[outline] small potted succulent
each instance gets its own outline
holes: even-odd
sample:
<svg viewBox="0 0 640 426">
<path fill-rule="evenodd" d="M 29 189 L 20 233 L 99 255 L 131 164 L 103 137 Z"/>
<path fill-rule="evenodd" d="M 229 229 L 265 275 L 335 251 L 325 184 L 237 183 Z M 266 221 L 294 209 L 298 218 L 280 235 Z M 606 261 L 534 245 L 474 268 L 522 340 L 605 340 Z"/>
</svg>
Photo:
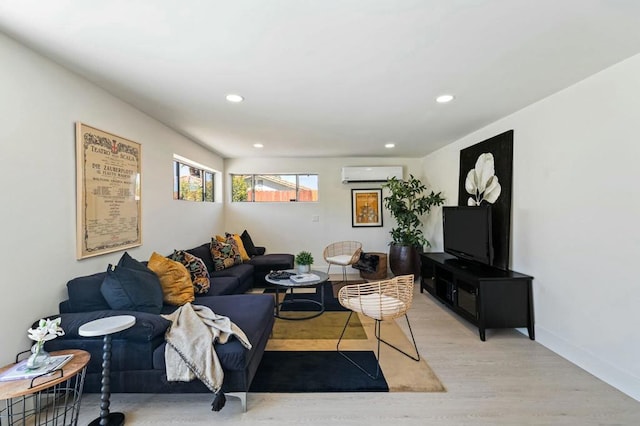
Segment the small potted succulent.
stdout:
<svg viewBox="0 0 640 426">
<path fill-rule="evenodd" d="M 298 269 L 299 273 L 309 273 L 312 265 L 314 261 L 313 257 L 311 253 L 307 251 L 301 251 L 296 255 L 295 260 L 296 264 L 298 265 Z"/>
</svg>

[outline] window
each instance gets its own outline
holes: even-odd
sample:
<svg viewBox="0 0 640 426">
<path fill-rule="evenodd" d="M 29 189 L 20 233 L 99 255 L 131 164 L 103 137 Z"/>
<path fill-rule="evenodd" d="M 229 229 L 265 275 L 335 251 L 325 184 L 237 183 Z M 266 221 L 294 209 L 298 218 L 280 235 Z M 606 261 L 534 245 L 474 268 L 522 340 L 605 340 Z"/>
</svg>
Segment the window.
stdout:
<svg viewBox="0 0 640 426">
<path fill-rule="evenodd" d="M 212 171 L 206 170 L 180 161 L 174 160 L 174 181 L 173 198 L 178 200 L 214 202 L 214 197 L 213 193 L 214 185 L 214 175 Z"/>
<path fill-rule="evenodd" d="M 302 174 L 263 174 L 259 175 L 245 174 L 232 174 L 232 202 L 314 202 L 318 201 L 318 175 Z"/>
</svg>

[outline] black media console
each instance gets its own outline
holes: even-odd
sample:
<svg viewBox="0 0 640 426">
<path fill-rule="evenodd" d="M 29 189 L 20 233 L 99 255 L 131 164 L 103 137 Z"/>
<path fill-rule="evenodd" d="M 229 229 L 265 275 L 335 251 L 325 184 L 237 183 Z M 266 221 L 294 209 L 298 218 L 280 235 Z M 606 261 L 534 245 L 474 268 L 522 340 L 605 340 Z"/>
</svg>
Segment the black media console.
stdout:
<svg viewBox="0 0 640 426">
<path fill-rule="evenodd" d="M 420 291 L 426 290 L 456 313 L 478 326 L 481 341 L 485 341 L 485 330 L 489 328 L 508 328 L 527 327 L 529 338 L 535 341 L 532 283 L 533 277 L 513 271 L 500 269 L 462 260 L 444 253 L 421 253 L 421 274 Z"/>
</svg>

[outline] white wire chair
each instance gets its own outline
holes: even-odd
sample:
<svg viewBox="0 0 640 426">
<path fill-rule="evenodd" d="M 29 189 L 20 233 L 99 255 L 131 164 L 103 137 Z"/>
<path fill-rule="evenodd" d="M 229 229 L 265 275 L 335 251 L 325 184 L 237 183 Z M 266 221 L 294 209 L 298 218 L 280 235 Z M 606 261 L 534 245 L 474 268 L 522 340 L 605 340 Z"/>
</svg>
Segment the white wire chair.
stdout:
<svg viewBox="0 0 640 426">
<path fill-rule="evenodd" d="M 347 282 L 347 276 L 346 267 L 355 264 L 358 260 L 362 251 L 362 243 L 355 241 L 339 241 L 326 246 L 323 252 L 323 258 L 328 264 L 327 274 L 328 274 L 332 265 L 338 265 L 342 267 L 343 282 Z"/>
<path fill-rule="evenodd" d="M 372 379 L 378 379 L 380 372 L 380 342 L 384 343 L 415 361 L 419 361 L 420 357 L 407 313 L 412 304 L 414 279 L 414 275 L 402 275 L 386 280 L 357 284 L 346 285 L 339 290 L 338 300 L 341 305 L 351 311 L 336 346 L 338 352 Z M 360 313 L 375 320 L 375 335 L 377 342 L 377 366 L 375 375 L 369 372 L 340 350 L 340 344 L 352 316 L 354 312 Z M 414 356 L 383 340 L 380 334 L 380 323 L 384 320 L 392 320 L 405 315 L 416 355 Z"/>
</svg>

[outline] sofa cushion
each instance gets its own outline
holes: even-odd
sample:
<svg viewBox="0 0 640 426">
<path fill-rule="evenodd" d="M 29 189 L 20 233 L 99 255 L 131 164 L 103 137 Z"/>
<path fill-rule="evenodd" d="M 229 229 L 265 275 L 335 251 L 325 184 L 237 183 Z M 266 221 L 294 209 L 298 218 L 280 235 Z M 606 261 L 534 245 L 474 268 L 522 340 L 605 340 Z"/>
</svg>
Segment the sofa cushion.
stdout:
<svg viewBox="0 0 640 426">
<path fill-rule="evenodd" d="M 228 317 L 244 332 L 251 343 L 256 345 L 265 331 L 265 326 L 273 318 L 274 301 L 272 295 L 257 294 L 253 295 L 234 295 L 207 297 L 198 298 L 198 304 L 208 306 L 214 313 Z M 232 338 L 225 344 L 216 344 L 214 348 L 224 370 L 243 370 L 250 359 L 249 355 L 250 351 L 243 347 L 236 338 Z M 164 344 L 154 350 L 153 361 L 154 369 L 166 369 L 164 355 Z"/>
<path fill-rule="evenodd" d="M 208 272 L 212 273 L 215 269 L 209 243 L 208 242 L 201 245 L 191 249 L 185 250 L 196 257 L 200 258 L 203 261 L 207 268 Z"/>
<path fill-rule="evenodd" d="M 238 278 L 233 276 L 216 276 L 215 278 L 210 280 L 211 284 L 206 294 L 196 295 L 196 300 L 192 303 L 197 304 L 199 297 L 236 294 L 239 287 L 240 287 Z"/>
<path fill-rule="evenodd" d="M 254 285 L 259 286 L 265 286 L 268 284 L 264 278 L 267 274 L 273 270 L 282 270 L 294 268 L 294 255 L 290 254 L 281 254 L 275 253 L 273 254 L 262 255 L 253 257 L 248 263 L 254 266 Z"/>
<path fill-rule="evenodd" d="M 163 336 L 166 330 L 171 323 L 160 315 L 137 311 L 115 310 L 97 310 L 97 311 L 78 313 L 66 313 L 60 314 L 61 320 L 61 326 L 65 332 L 64 336 L 55 340 L 80 338 L 78 330 L 81 326 L 88 322 L 98 319 L 119 315 L 133 315 L 136 319 L 135 324 L 130 328 L 113 335 L 113 339 L 129 339 L 144 342 L 152 341 L 156 337 Z"/>
<path fill-rule="evenodd" d="M 109 265 L 100 289 L 103 296 L 111 309 L 117 310 L 138 311 L 159 314 L 162 307 L 162 292 L 159 280 L 154 274 L 135 269 L 128 268 L 121 266 L 114 267 Z"/>
<path fill-rule="evenodd" d="M 211 275 L 212 280 L 215 287 L 215 280 L 220 277 L 233 277 L 237 278 L 240 282 L 248 280 L 251 280 L 254 272 L 253 266 L 249 264 L 236 265 L 236 266 L 219 271 L 214 271 Z"/>
<path fill-rule="evenodd" d="M 256 248 L 247 230 L 244 230 L 240 237 L 244 247 L 249 257 L 252 257 L 258 254 L 256 251 Z"/>
<path fill-rule="evenodd" d="M 193 285 L 195 294 L 205 294 L 208 292 L 210 285 L 210 277 L 206 266 L 203 260 L 183 250 L 174 250 L 174 253 L 169 258 L 175 261 L 182 263 L 186 268 L 189 271 Z"/>
<path fill-rule="evenodd" d="M 126 251 L 121 257 L 118 262 L 117 266 L 121 266 L 146 272 L 153 273 L 144 263 L 137 260 L 132 257 Z"/>
<path fill-rule="evenodd" d="M 148 263 L 148 267 L 159 277 L 164 302 L 174 305 L 180 305 L 194 301 L 194 290 L 190 275 L 185 266 L 180 263 L 167 258 L 153 251 Z"/>
<path fill-rule="evenodd" d="M 234 258 L 235 265 L 236 264 L 241 264 L 243 261 L 240 249 L 238 243 L 232 234 L 226 233 L 225 234 L 225 242 L 233 247 L 234 252 L 237 257 Z M 240 245 L 242 245 L 241 241 L 240 240 Z"/>
<path fill-rule="evenodd" d="M 242 261 L 237 249 L 234 245 L 218 241 L 214 238 L 211 239 L 211 252 L 216 272 L 242 263 Z"/>
<path fill-rule="evenodd" d="M 67 282 L 68 299 L 66 307 L 70 312 L 87 312 L 99 310 L 106 310 L 111 308 L 101 292 L 101 286 L 103 281 L 107 274 L 106 271 L 94 274 L 75 278 Z"/>
<path fill-rule="evenodd" d="M 246 261 L 250 260 L 250 257 L 245 249 L 241 237 L 240 239 L 240 235 L 236 234 L 227 233 L 225 234 L 228 240 L 229 239 L 233 239 L 240 254 L 241 258 L 243 262 Z"/>
</svg>

